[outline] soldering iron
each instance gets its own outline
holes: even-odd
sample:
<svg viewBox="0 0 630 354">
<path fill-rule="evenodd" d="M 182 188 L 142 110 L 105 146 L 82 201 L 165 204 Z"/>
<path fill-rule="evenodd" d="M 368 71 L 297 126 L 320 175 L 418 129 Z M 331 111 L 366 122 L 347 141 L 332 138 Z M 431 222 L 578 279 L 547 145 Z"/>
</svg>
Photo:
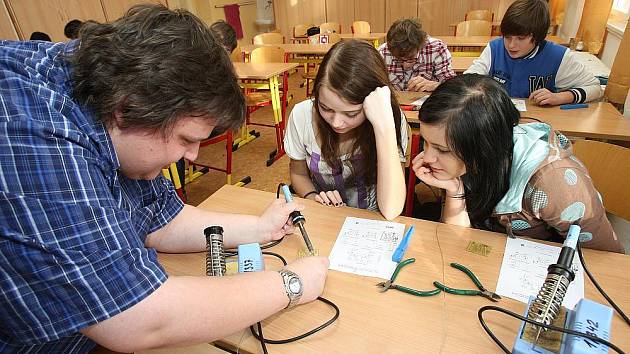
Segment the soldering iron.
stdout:
<svg viewBox="0 0 630 354">
<path fill-rule="evenodd" d="M 290 219 L 294 225 L 297 225 L 302 235 L 308 250 L 311 255 L 314 255 L 314 249 L 307 232 L 304 225 L 306 221 L 304 216 L 298 211 L 293 211 L 290 215 Z M 289 186 L 285 184 L 280 184 L 287 203 L 292 202 L 293 198 L 290 191 Z"/>
</svg>

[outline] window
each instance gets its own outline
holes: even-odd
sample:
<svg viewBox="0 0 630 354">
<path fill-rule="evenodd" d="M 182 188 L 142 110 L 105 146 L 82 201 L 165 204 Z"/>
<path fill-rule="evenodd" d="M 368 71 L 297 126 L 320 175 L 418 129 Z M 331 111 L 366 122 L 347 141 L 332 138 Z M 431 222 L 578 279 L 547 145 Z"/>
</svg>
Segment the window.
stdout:
<svg viewBox="0 0 630 354">
<path fill-rule="evenodd" d="M 626 15 L 626 19 L 628 16 L 629 11 L 630 13 L 630 0 L 614 0 L 613 3 L 612 10 L 620 12 Z"/>
</svg>

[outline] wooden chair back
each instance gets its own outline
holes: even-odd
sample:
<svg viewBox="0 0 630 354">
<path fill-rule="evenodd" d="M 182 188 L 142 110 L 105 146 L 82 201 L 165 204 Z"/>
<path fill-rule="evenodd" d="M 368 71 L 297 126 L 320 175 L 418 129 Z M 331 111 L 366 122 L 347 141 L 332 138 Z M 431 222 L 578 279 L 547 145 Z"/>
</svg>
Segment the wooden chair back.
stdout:
<svg viewBox="0 0 630 354">
<path fill-rule="evenodd" d="M 630 221 L 630 189 L 627 185 L 630 177 L 630 149 L 617 145 L 590 140 L 577 140 L 573 146 L 573 151 L 575 155 L 587 168 L 592 179 L 594 185 L 602 197 L 604 206 L 608 212 Z"/>
<path fill-rule="evenodd" d="M 314 44 L 323 44 L 322 41 L 322 36 L 327 36 L 328 38 L 328 44 L 333 44 L 338 42 L 342 39 L 338 33 L 319 33 L 321 34 L 314 35 L 309 37 L 309 43 Z"/>
<path fill-rule="evenodd" d="M 306 36 L 306 33 L 309 28 L 314 27 L 314 25 L 312 24 L 299 24 L 293 27 L 293 37 L 301 37 Z"/>
<path fill-rule="evenodd" d="M 341 26 L 339 23 L 335 22 L 325 22 L 327 23 L 323 23 L 319 26 L 320 30 L 320 33 L 324 34 L 327 33 L 341 33 Z"/>
<path fill-rule="evenodd" d="M 371 33 L 371 28 L 369 22 L 365 21 L 354 21 L 351 28 L 352 29 L 352 33 Z"/>
<path fill-rule="evenodd" d="M 232 52 L 230 55 L 230 58 L 232 62 L 244 62 L 244 54 L 242 51 L 241 47 L 238 45 L 237 46 Z"/>
<path fill-rule="evenodd" d="M 285 52 L 283 48 L 272 46 L 265 46 L 263 47 L 258 47 L 252 50 L 250 54 L 249 59 L 251 63 L 277 63 L 285 61 Z"/>
<path fill-rule="evenodd" d="M 252 40 L 254 45 L 273 44 L 284 44 L 284 37 L 282 34 L 273 32 L 268 32 L 270 33 L 264 33 L 254 36 Z"/>
<path fill-rule="evenodd" d="M 492 31 L 492 23 L 488 21 L 478 20 L 471 20 L 460 22 L 457 26 L 455 36 L 459 37 L 464 36 L 490 36 Z"/>
<path fill-rule="evenodd" d="M 491 22 L 493 21 L 493 12 L 489 10 L 471 10 L 466 13 L 465 18 L 466 21 L 473 20 L 483 20 Z"/>
</svg>

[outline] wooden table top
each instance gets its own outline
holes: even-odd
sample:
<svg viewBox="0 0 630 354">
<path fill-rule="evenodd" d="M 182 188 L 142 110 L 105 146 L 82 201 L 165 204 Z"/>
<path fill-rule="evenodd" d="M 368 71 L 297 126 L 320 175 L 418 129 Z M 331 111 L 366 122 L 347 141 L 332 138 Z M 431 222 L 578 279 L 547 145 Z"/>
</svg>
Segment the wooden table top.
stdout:
<svg viewBox="0 0 630 354">
<path fill-rule="evenodd" d="M 272 46 L 279 47 L 284 49 L 285 53 L 294 54 L 304 54 L 321 55 L 325 55 L 329 51 L 333 44 L 318 44 L 296 43 L 284 43 L 286 44 L 260 45 L 246 45 L 241 47 L 242 52 L 248 55 L 254 49 L 258 47 L 265 46 Z"/>
<path fill-rule="evenodd" d="M 442 40 L 449 47 L 457 46 L 478 47 L 484 47 L 492 40 L 500 36 L 459 36 L 461 37 L 453 36 L 436 36 L 435 38 Z M 561 38 L 557 36 L 547 36 L 546 40 L 562 45 L 568 45 L 568 42 Z"/>
<path fill-rule="evenodd" d="M 432 297 L 416 297 L 393 290 L 381 294 L 375 285 L 380 279 L 329 271 L 323 296 L 340 306 L 341 315 L 334 324 L 312 336 L 293 343 L 272 346 L 273 353 L 400 353 L 404 352 L 481 353 L 501 353 L 499 349 L 485 333 L 478 322 L 476 312 L 480 306 L 491 304 L 486 298 L 458 296 L 443 293 Z M 404 258 L 416 257 L 416 262 L 404 268 L 395 282 L 415 289 L 428 290 L 433 288 L 432 282 L 436 280 L 457 288 L 470 288 L 474 285 L 463 273 L 448 266 L 453 261 L 469 266 L 487 288 L 495 290 L 506 240 L 504 235 L 399 216 L 395 221 L 414 225 L 416 230 Z M 348 207 L 334 208 L 324 206 L 309 200 L 299 200 L 308 206 L 303 212 L 310 237 L 321 255 L 329 255 L 345 217 L 350 216 L 383 220 L 380 214 Z M 630 257 L 606 252 L 586 250 L 585 257 L 590 269 L 613 299 L 624 309 L 630 305 L 630 275 L 618 271 L 630 267 Z M 332 316 L 332 311 L 323 303 L 313 302 L 274 315 L 263 322 L 265 337 L 275 339 L 286 338 L 302 333 L 324 322 Z M 222 212 L 260 214 L 275 197 L 273 193 L 226 185 L 201 204 L 201 208 Z M 159 260 L 170 275 L 204 275 L 204 253 L 178 255 L 172 254 L 159 254 Z M 505 344 L 511 347 L 520 322 L 493 314 L 486 317 L 488 324 Z M 260 353 L 260 345 L 251 335 L 247 329 L 220 341 L 245 353 Z M 298 250 L 304 247 L 302 238 L 293 234 L 271 250 L 283 255 L 288 261 L 296 260 Z M 630 346 L 630 331 L 615 314 L 611 340 L 622 348 Z M 464 251 L 471 239 L 493 247 L 488 257 Z M 497 304 L 522 314 L 526 304 L 504 298 Z M 588 298 L 604 303 L 592 285 L 586 280 L 585 293 Z M 272 258 L 266 260 L 266 269 L 277 269 L 281 265 Z"/>
<path fill-rule="evenodd" d="M 588 108 L 568 110 L 561 110 L 558 106 L 550 107 L 545 107 L 537 106 L 526 100 L 527 112 L 521 112 L 521 117 L 526 118 L 534 118 L 548 123 L 556 130 L 560 131 L 569 136 L 593 138 L 594 139 L 606 139 L 630 141 L 630 119 L 624 118 L 610 103 L 604 102 L 590 102 Z M 398 94 L 400 104 L 407 104 L 427 93 L 406 93 Z M 405 111 L 405 115 L 409 123 L 413 125 L 419 123 L 417 111 Z"/>
<path fill-rule="evenodd" d="M 452 59 L 452 69 L 457 73 L 462 73 L 469 68 L 472 64 L 474 60 L 478 59 L 478 57 L 461 57 L 453 56 Z"/>
<path fill-rule="evenodd" d="M 343 39 L 351 39 L 372 40 L 379 40 L 379 41 L 385 38 L 386 38 L 387 33 L 379 33 L 373 32 L 375 33 L 341 33 L 340 36 Z"/>
<path fill-rule="evenodd" d="M 297 67 L 300 64 L 294 63 L 242 63 L 238 62 L 233 64 L 237 75 L 239 79 L 256 79 L 265 80 Z"/>
</svg>

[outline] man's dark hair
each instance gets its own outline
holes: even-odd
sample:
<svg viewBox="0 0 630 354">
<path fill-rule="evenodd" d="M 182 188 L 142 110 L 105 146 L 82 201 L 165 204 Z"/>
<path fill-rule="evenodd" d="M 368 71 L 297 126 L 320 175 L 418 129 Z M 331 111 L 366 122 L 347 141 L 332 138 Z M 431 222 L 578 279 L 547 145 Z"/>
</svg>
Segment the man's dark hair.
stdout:
<svg viewBox="0 0 630 354">
<path fill-rule="evenodd" d="M 547 1 L 541 0 L 517 0 L 509 6 L 501 22 L 501 31 L 503 35 L 521 36 L 532 35 L 537 46 L 546 38 L 550 25 L 550 16 Z"/>
<path fill-rule="evenodd" d="M 47 34 L 43 32 L 35 31 L 30 36 L 29 40 L 34 40 L 47 41 L 51 42 L 52 41 L 51 37 Z"/>
<path fill-rule="evenodd" d="M 73 68 L 74 96 L 78 102 L 93 110 L 95 117 L 109 127 L 116 123 L 122 128 L 135 128 L 169 133 L 178 119 L 184 116 L 209 117 L 216 126 L 216 130 L 234 129 L 240 126 L 244 119 L 244 99 L 227 52 L 217 43 L 208 27 L 190 12 L 183 10 L 171 10 L 162 5 L 144 4 L 132 7 L 123 17 L 111 23 L 101 24 L 89 21 L 84 24 L 81 30 L 80 46 L 70 58 Z M 122 122 L 114 120 L 114 111 L 122 111 Z"/>
<path fill-rule="evenodd" d="M 422 29 L 422 25 L 418 20 L 408 19 L 401 19 L 394 22 L 389 29 L 387 33 L 387 45 L 390 52 L 396 57 L 406 57 L 420 50 L 425 44 L 427 36 L 426 32 Z"/>
<path fill-rule="evenodd" d="M 64 34 L 67 38 L 71 39 L 75 39 L 79 37 L 79 32 L 83 22 L 77 19 L 73 19 L 66 24 L 64 28 Z"/>
<path fill-rule="evenodd" d="M 228 53 L 232 53 L 237 46 L 237 37 L 236 32 L 233 27 L 223 20 L 220 20 L 213 23 L 210 27 L 211 30 L 216 39 L 219 41 L 228 52 Z"/>
</svg>

